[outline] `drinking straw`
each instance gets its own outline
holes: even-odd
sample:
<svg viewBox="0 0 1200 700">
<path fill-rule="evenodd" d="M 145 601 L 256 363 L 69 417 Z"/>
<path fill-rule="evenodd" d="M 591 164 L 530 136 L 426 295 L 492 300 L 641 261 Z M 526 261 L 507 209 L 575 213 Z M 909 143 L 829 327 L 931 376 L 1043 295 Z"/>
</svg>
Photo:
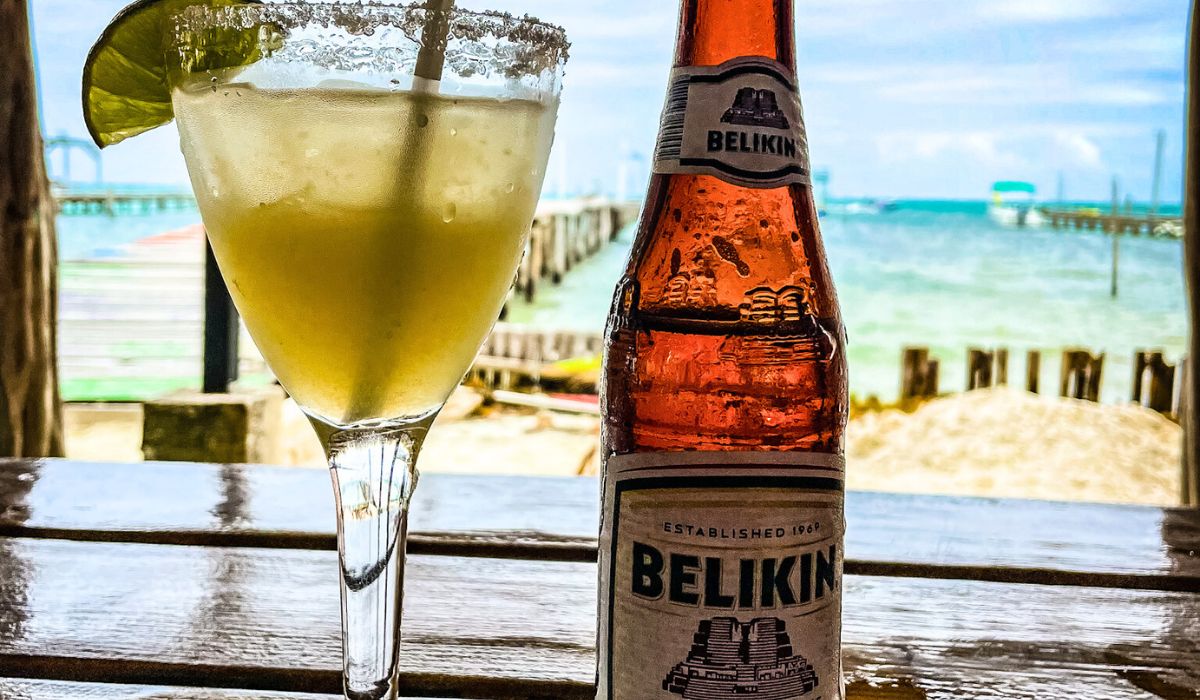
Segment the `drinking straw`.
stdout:
<svg viewBox="0 0 1200 700">
<path fill-rule="evenodd" d="M 414 90 L 426 88 L 435 93 L 443 73 L 450 14 L 454 5 L 454 0 L 428 0 L 425 4 L 427 11 L 420 48 L 414 72 L 416 79 L 414 83 Z"/>
<path fill-rule="evenodd" d="M 454 0 L 425 0 L 426 15 L 414 75 L 412 90 L 416 106 L 425 104 L 424 96 L 438 94 L 443 71 L 450 25 L 450 14 L 454 7 Z M 413 128 L 405 129 L 405 139 L 400 151 L 402 160 L 397 169 L 396 184 L 398 191 L 409 193 L 421 189 L 421 179 L 429 154 L 429 140 L 422 128 Z M 373 365 L 361 371 L 350 396 L 349 419 L 377 418 L 380 397 L 373 395 L 374 388 L 367 379 L 375 374 L 370 370 L 380 363 L 388 361 L 387 357 L 372 357 L 364 361 Z M 411 111 L 412 120 L 418 120 L 422 115 L 423 109 L 417 108 Z"/>
</svg>

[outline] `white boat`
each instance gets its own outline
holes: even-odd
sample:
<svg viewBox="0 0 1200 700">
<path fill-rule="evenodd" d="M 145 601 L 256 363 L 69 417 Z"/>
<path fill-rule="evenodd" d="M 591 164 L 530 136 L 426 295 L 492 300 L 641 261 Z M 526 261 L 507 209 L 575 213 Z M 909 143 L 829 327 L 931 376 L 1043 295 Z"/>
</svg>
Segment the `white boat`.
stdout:
<svg viewBox="0 0 1200 700">
<path fill-rule="evenodd" d="M 992 190 L 992 196 L 988 211 L 990 218 L 1001 226 L 1018 228 L 1042 226 L 1044 218 L 1036 206 L 1036 187 L 1031 183 L 1016 181 L 1001 181 L 994 184 Z"/>
</svg>

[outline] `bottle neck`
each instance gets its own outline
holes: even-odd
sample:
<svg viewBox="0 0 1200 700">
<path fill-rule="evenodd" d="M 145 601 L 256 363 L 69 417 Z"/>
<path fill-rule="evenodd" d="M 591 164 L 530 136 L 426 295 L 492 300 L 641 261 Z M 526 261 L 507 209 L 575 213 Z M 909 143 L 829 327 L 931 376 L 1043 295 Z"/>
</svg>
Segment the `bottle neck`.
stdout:
<svg viewBox="0 0 1200 700">
<path fill-rule="evenodd" d="M 795 56 L 793 0 L 682 0 L 675 66 L 699 66 L 716 65 L 741 56 L 761 56 L 776 60 L 795 73 Z"/>
</svg>

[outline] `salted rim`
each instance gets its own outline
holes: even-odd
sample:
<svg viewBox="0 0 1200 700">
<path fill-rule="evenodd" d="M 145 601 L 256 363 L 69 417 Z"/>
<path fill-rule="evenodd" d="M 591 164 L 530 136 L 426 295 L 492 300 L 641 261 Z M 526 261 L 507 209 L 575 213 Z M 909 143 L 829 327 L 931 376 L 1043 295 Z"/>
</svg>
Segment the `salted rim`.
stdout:
<svg viewBox="0 0 1200 700">
<path fill-rule="evenodd" d="M 396 27 L 419 46 L 429 12 L 445 13 L 449 19 L 447 41 L 477 42 L 488 37 L 511 42 L 534 50 L 540 59 L 532 62 L 525 55 L 521 72 L 536 74 L 548 69 L 560 68 L 568 60 L 570 44 L 562 27 L 527 15 L 520 17 L 507 13 L 489 10 L 476 11 L 456 8 L 449 10 L 430 10 L 422 4 L 369 1 L 356 3 L 312 2 L 257 3 L 220 6 L 190 5 L 173 14 L 172 44 L 180 45 L 182 33 L 217 28 L 250 29 L 269 24 L 284 30 L 315 25 L 326 27 L 335 26 L 352 35 L 370 36 L 380 27 Z M 519 67 L 509 65 L 509 71 Z"/>
</svg>

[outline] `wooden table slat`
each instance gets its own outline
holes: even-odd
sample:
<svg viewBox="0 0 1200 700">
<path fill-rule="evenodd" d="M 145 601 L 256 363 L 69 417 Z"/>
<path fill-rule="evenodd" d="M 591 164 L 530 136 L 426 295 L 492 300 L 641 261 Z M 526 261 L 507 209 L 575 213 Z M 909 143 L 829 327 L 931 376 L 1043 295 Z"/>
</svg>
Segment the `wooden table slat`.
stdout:
<svg viewBox="0 0 1200 700">
<path fill-rule="evenodd" d="M 1200 511 L 1149 507 L 851 492 L 847 496 L 849 572 L 863 574 L 1200 591 Z M 109 464 L 50 460 L 40 461 L 0 460 L 0 534 L 25 537 L 252 547 L 334 549 L 332 500 L 324 470 L 183 463 Z M 598 510 L 595 479 L 429 475 L 423 478 L 414 502 L 411 551 L 417 553 L 583 562 L 594 560 Z"/>
<path fill-rule="evenodd" d="M 80 682 L 108 681 L 150 685 L 226 687 L 327 693 L 337 691 L 339 647 L 335 557 L 323 551 L 168 546 L 0 538 L 0 676 L 32 676 Z M 845 658 L 855 697 L 959 699 L 963 698 L 1140 700 L 1200 697 L 1200 595 L 1152 591 L 853 576 L 845 578 Z M 402 656 L 406 694 L 504 698 L 590 698 L 593 670 L 594 566 L 582 563 L 415 556 L 411 559 L 405 615 L 407 634 Z"/>
<path fill-rule="evenodd" d="M 106 683 L 84 683 L 17 678 L 0 678 L 0 698 L 7 700 L 341 700 L 341 696 L 324 694 L 290 693 L 275 691 L 256 691 L 209 688 L 155 686 L 142 686 Z"/>
</svg>

